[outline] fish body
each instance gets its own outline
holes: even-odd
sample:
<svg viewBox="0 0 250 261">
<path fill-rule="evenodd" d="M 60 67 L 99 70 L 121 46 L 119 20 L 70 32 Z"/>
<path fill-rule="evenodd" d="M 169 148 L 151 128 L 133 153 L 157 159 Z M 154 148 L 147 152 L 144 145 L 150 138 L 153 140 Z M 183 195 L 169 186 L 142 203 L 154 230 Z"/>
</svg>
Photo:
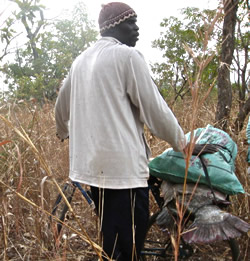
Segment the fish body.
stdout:
<svg viewBox="0 0 250 261">
<path fill-rule="evenodd" d="M 184 230 L 182 237 L 186 243 L 196 243 L 205 244 L 223 240 L 227 240 L 241 236 L 242 233 L 246 233 L 250 229 L 250 225 L 246 222 L 238 217 L 231 214 L 222 209 L 221 205 L 225 206 L 231 203 L 227 199 L 227 195 L 215 190 L 212 192 L 210 188 L 204 185 L 186 184 L 184 195 L 183 198 L 183 184 L 179 184 L 171 183 L 165 180 L 162 183 L 161 190 L 164 201 L 164 205 L 160 213 L 157 218 L 157 224 L 164 229 L 172 230 L 178 213 L 177 208 L 183 203 L 185 211 L 185 216 L 193 222 Z"/>
</svg>

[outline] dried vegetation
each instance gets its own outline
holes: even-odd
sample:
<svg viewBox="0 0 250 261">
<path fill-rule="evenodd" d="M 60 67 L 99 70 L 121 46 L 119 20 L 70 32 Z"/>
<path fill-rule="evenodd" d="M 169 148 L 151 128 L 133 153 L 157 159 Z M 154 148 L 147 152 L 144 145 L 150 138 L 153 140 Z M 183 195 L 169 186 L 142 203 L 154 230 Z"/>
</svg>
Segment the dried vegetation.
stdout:
<svg viewBox="0 0 250 261">
<path fill-rule="evenodd" d="M 61 192 L 57 185 L 62 186 L 68 179 L 68 141 L 62 143 L 55 137 L 54 104 L 47 104 L 41 107 L 35 104 L 7 104 L 1 104 L 0 113 L 1 117 L 0 124 L 0 202 L 0 260 L 97 260 L 99 251 L 98 244 L 99 240 L 97 230 L 98 222 L 95 214 L 77 189 L 70 206 L 71 210 L 67 213 L 65 225 L 60 236 L 56 235 L 55 229 L 56 221 L 51 220 L 50 214 L 57 195 Z M 231 198 L 232 204 L 230 212 L 249 222 L 249 195 L 250 191 L 249 180 L 246 173 L 247 164 L 245 160 L 247 148 L 244 128 L 238 136 L 229 133 L 238 145 L 238 154 L 236 164 L 238 177 L 246 191 L 246 195 L 238 195 Z M 187 99 L 176 105 L 173 110 L 185 132 L 189 131 L 193 116 L 191 102 Z M 197 118 L 194 128 L 205 126 L 214 122 L 215 104 L 211 101 L 203 104 L 197 113 Z M 163 151 L 170 145 L 153 136 L 146 130 L 147 138 L 154 157 Z M 249 253 L 249 237 L 245 235 L 239 239 L 243 260 L 247 260 Z M 228 251 L 223 251 L 216 259 L 212 259 L 213 249 L 208 248 L 203 254 L 209 260 L 227 260 Z M 232 123 L 236 114 L 237 108 L 232 113 Z M 151 200 L 152 213 L 155 207 Z"/>
</svg>

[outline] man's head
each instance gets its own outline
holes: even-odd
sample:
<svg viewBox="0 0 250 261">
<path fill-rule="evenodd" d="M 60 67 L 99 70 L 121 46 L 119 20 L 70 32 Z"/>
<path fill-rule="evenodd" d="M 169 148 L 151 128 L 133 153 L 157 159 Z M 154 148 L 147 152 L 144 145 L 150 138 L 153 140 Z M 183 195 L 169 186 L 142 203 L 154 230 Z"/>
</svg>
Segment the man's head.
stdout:
<svg viewBox="0 0 250 261">
<path fill-rule="evenodd" d="M 103 6 L 100 12 L 98 23 L 99 21 L 100 32 L 102 36 L 109 36 L 113 37 L 117 39 L 124 44 L 134 47 L 138 38 L 139 34 L 138 32 L 139 28 L 136 24 L 137 20 L 137 16 L 135 12 L 131 7 L 126 4 L 119 2 L 112 2 Z"/>
</svg>

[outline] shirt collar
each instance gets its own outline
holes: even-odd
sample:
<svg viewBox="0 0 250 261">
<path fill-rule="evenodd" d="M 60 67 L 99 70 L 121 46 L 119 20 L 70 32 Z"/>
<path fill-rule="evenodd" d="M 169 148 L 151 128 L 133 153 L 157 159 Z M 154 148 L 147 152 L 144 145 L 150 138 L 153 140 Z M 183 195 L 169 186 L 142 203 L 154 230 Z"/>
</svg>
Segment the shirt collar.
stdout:
<svg viewBox="0 0 250 261">
<path fill-rule="evenodd" d="M 107 36 L 103 37 L 99 40 L 101 41 L 101 40 L 105 41 L 114 42 L 120 44 L 122 44 L 119 40 L 113 37 Z"/>
</svg>

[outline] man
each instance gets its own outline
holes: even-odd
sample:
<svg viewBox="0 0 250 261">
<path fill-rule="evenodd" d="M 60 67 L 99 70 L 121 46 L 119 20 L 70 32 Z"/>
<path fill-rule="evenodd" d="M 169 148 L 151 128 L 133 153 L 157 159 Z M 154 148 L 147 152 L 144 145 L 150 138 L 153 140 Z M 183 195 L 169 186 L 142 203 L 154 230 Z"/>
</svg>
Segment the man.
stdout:
<svg viewBox="0 0 250 261">
<path fill-rule="evenodd" d="M 70 159 L 70 172 L 69 176 L 71 180 L 90 185 L 93 198 L 99 213 L 103 238 L 103 248 L 109 257 L 121 261 L 138 260 L 143 243 L 147 225 L 149 209 L 148 186 L 147 181 L 149 176 L 148 161 L 150 154 L 144 135 L 144 124 L 146 124 L 152 133 L 170 143 L 175 150 L 181 151 L 184 146 L 184 134 L 175 117 L 159 93 L 157 88 L 151 79 L 149 71 L 142 55 L 134 47 L 138 39 L 137 15 L 133 9 L 124 3 L 114 2 L 103 6 L 100 12 L 99 19 L 100 31 L 102 38 L 80 55 L 73 63 L 70 72 L 61 89 L 56 104 L 55 111 L 57 134 L 60 139 L 66 139 L 69 135 Z M 70 122 L 68 131 L 68 120 Z"/>
</svg>

